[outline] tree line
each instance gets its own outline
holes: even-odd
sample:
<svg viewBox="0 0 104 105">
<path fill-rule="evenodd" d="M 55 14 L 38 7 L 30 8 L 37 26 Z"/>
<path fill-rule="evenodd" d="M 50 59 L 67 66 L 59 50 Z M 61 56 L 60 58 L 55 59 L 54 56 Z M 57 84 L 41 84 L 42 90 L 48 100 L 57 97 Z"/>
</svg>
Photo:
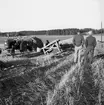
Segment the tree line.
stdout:
<svg viewBox="0 0 104 105">
<path fill-rule="evenodd" d="M 82 34 L 86 35 L 88 31 L 92 30 L 94 34 L 99 34 L 104 33 L 104 29 L 97 29 L 87 28 L 81 29 L 73 28 L 69 28 L 67 29 L 58 29 L 48 30 L 34 31 L 26 31 L 12 32 L 0 32 L 0 36 L 9 36 L 7 35 L 12 36 L 24 36 L 28 35 L 26 36 L 33 35 L 76 35 L 78 31 L 79 32 Z"/>
</svg>

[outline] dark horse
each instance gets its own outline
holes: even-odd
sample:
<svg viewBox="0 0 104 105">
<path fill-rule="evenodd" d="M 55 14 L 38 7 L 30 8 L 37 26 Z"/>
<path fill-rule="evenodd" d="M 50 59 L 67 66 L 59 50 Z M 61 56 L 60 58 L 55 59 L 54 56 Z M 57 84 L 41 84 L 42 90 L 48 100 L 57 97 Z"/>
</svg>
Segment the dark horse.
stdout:
<svg viewBox="0 0 104 105">
<path fill-rule="evenodd" d="M 6 40 L 5 43 L 5 49 L 10 53 L 11 50 L 14 45 L 15 45 L 16 41 L 15 39 L 11 38 L 10 38 Z"/>
<path fill-rule="evenodd" d="M 32 50 L 37 51 L 37 48 L 42 48 L 43 47 L 43 43 L 42 40 L 36 37 L 31 37 L 27 39 L 22 41 L 20 46 L 20 50 L 21 52 L 29 50 L 30 51 L 34 51 Z"/>
<path fill-rule="evenodd" d="M 40 48 L 41 49 L 44 45 L 41 39 L 36 37 L 32 37 L 33 43 L 33 48 L 36 52 L 37 48 Z"/>
<path fill-rule="evenodd" d="M 43 43 L 42 40 L 36 37 L 30 37 L 26 39 L 15 39 L 11 38 L 7 39 L 5 43 L 7 45 L 5 45 L 7 50 L 8 50 L 9 53 L 14 54 L 15 52 L 15 50 L 19 50 L 20 52 L 24 52 L 28 50 L 28 51 L 32 52 L 33 50 L 36 51 L 38 47 L 39 48 L 42 48 L 43 47 Z"/>
<path fill-rule="evenodd" d="M 20 48 L 21 40 L 19 40 L 12 38 L 8 38 L 5 43 L 5 48 L 8 52 L 9 53 L 14 57 L 15 51 L 16 50 L 20 50 Z"/>
</svg>

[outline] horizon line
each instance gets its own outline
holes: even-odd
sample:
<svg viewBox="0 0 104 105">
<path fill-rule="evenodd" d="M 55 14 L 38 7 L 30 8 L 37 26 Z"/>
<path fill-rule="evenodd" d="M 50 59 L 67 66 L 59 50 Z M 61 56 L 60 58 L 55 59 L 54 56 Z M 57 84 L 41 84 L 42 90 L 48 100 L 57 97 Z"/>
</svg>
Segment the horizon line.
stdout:
<svg viewBox="0 0 104 105">
<path fill-rule="evenodd" d="M 97 30 L 104 29 L 103 27 L 99 28 L 57 28 L 49 29 L 45 29 L 33 30 L 29 29 L 31 30 L 26 29 L 22 30 L 20 30 L 16 31 L 18 30 L 14 31 L 16 30 L 10 31 L 0 31 L 0 33 L 10 32 L 14 32 L 27 31 L 45 31 L 54 30 L 58 30 L 71 29 L 80 29 L 78 30 L 84 29 L 88 29 Z"/>
</svg>

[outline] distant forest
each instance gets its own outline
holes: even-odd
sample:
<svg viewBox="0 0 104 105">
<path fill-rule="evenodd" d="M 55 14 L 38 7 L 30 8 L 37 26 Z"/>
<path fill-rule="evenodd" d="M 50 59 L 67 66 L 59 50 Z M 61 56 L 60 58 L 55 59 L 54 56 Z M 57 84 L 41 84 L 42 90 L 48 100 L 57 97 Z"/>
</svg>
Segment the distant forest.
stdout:
<svg viewBox="0 0 104 105">
<path fill-rule="evenodd" d="M 81 32 L 79 33 L 86 35 L 88 31 L 92 30 L 94 34 L 99 34 L 104 33 L 104 29 L 98 29 L 100 30 L 96 29 L 87 28 L 81 29 L 74 28 L 71 28 L 67 29 L 58 29 L 48 30 L 34 31 L 26 31 L 12 32 L 0 32 L 0 36 L 8 36 L 8 35 L 12 37 L 13 36 L 23 36 L 36 35 L 76 35 L 78 31 L 79 32 Z"/>
</svg>

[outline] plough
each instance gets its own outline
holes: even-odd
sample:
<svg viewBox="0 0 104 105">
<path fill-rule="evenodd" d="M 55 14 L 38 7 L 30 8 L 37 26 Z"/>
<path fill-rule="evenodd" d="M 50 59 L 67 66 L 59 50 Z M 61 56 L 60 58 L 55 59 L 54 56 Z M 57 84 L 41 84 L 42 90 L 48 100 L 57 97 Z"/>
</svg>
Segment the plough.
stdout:
<svg viewBox="0 0 104 105">
<path fill-rule="evenodd" d="M 59 53 L 61 50 L 59 43 L 60 40 L 58 39 L 56 40 L 55 40 L 51 42 L 47 45 L 42 48 L 41 49 L 45 55 L 49 53 L 54 49 L 58 49 Z"/>
</svg>

